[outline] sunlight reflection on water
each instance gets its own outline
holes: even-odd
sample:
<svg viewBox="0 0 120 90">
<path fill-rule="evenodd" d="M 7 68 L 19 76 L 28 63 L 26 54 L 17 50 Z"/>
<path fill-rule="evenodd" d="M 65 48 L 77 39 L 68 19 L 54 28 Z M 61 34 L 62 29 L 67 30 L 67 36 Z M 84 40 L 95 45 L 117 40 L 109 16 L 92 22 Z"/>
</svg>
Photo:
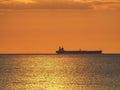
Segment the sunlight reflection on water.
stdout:
<svg viewBox="0 0 120 90">
<path fill-rule="evenodd" d="M 120 55 L 0 55 L 0 90 L 120 90 Z"/>
</svg>

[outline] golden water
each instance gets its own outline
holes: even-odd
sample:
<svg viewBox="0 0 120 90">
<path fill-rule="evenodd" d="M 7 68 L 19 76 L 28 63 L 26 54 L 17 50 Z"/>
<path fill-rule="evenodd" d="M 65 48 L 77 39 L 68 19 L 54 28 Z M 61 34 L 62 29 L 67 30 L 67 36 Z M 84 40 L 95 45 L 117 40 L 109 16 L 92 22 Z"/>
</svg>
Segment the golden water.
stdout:
<svg viewBox="0 0 120 90">
<path fill-rule="evenodd" d="M 0 90 L 120 90 L 120 55 L 0 55 Z"/>
</svg>

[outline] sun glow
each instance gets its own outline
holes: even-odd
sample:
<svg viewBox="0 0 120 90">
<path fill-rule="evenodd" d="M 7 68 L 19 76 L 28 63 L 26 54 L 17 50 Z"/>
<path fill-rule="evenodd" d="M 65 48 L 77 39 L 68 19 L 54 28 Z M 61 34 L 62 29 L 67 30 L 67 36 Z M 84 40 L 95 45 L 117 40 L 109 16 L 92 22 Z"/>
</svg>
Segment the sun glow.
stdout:
<svg viewBox="0 0 120 90">
<path fill-rule="evenodd" d="M 26 3 L 26 4 L 29 3 L 35 3 L 35 1 L 31 0 L 14 0 L 15 2 Z"/>
<path fill-rule="evenodd" d="M 0 1 L 0 4 L 4 4 L 4 5 L 17 3 L 29 4 L 30 3 L 36 3 L 36 1 L 34 0 L 6 0 L 4 1 Z"/>
<path fill-rule="evenodd" d="M 84 2 L 81 0 L 73 0 L 73 2 Z"/>
</svg>

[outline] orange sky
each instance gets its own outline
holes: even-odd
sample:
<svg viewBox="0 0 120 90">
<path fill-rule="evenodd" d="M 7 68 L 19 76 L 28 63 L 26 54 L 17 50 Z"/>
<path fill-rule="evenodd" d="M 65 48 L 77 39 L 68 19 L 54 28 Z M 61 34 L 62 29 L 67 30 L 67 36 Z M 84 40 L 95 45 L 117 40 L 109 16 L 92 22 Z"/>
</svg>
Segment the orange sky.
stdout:
<svg viewBox="0 0 120 90">
<path fill-rule="evenodd" d="M 110 2 L 105 2 L 105 0 L 91 0 L 94 2 L 89 2 L 90 0 L 86 0 L 86 2 L 81 1 L 83 2 L 82 3 L 78 0 L 74 0 L 75 2 L 79 2 L 76 10 L 76 3 L 68 4 L 66 4 L 67 1 L 71 2 L 71 0 L 63 0 L 62 4 L 58 1 L 56 5 L 54 0 L 50 0 L 49 1 L 53 2 L 56 6 L 55 6 L 50 9 L 52 5 L 51 6 L 52 3 L 38 7 L 37 5 L 41 5 L 39 0 L 2 0 L 4 1 L 0 1 L 0 53 L 50 53 L 54 53 L 58 47 L 60 45 L 64 46 L 65 49 L 73 49 L 77 50 L 82 49 L 92 50 L 101 49 L 106 53 L 120 53 L 120 7 L 118 0 L 114 0 L 112 3 L 113 0 L 106 0 Z M 17 6 L 13 5 L 15 4 L 19 5 Z M 63 2 L 65 2 L 66 3 L 64 5 Z M 57 5 L 59 6 L 59 10 L 57 6 Z M 46 1 L 48 4 L 48 0 L 47 0 Z M 45 8 L 47 9 L 42 9 Z"/>
</svg>

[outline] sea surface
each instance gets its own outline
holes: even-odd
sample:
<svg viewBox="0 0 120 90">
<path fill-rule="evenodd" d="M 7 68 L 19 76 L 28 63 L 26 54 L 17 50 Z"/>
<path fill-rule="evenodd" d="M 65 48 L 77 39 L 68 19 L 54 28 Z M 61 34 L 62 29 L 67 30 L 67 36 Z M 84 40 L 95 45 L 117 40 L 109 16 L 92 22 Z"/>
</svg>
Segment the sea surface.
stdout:
<svg viewBox="0 0 120 90">
<path fill-rule="evenodd" d="M 0 90 L 120 90 L 120 55 L 110 54 L 106 54 L 102 55 L 0 55 Z"/>
</svg>

